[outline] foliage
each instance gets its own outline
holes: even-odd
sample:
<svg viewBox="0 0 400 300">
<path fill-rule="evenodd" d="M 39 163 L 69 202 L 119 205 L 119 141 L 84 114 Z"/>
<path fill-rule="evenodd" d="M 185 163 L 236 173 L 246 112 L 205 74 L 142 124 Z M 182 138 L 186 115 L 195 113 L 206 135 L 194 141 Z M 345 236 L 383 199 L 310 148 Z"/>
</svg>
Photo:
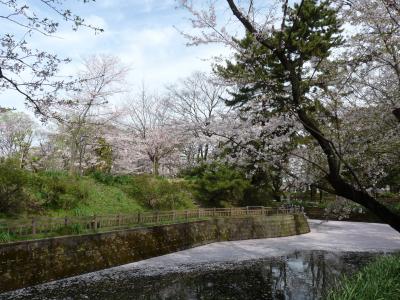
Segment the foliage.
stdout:
<svg viewBox="0 0 400 300">
<path fill-rule="evenodd" d="M 105 173 L 100 171 L 95 171 L 90 174 L 91 178 L 92 177 L 97 181 L 104 184 L 109 185 L 124 184 L 128 184 L 131 179 L 131 176 L 127 175 L 113 175 L 109 173 Z"/>
<path fill-rule="evenodd" d="M 126 185 L 121 187 L 129 195 L 135 199 L 144 207 L 149 209 L 164 210 L 169 210 L 181 208 L 191 208 L 193 205 L 193 201 L 191 193 L 187 185 L 184 181 L 174 180 L 169 180 L 164 178 L 147 175 L 142 175 L 138 176 L 132 176 L 130 182 Z"/>
<path fill-rule="evenodd" d="M 270 176 L 266 173 L 264 168 L 258 168 L 249 171 L 248 166 L 239 166 L 235 164 L 227 164 L 216 161 L 208 164 L 203 164 L 196 167 L 186 169 L 181 172 L 180 176 L 184 177 L 190 181 L 196 200 L 200 203 L 207 206 L 217 207 L 234 206 L 272 206 L 276 205 L 275 200 L 280 200 L 280 193 L 279 196 L 274 188 L 274 183 Z"/>
<path fill-rule="evenodd" d="M 11 160 L 0 161 L 0 211 L 5 214 L 16 214 L 28 209 L 31 198 L 27 191 L 27 187 L 30 181 L 29 178 L 29 174 L 24 170 L 18 168 L 15 162 Z"/>
<path fill-rule="evenodd" d="M 131 170 L 132 166 L 136 166 L 136 172 L 151 172 L 156 176 L 160 175 L 160 167 L 163 165 L 167 167 L 175 161 L 179 159 L 178 154 L 178 150 L 181 146 L 184 135 L 179 126 L 173 126 L 171 120 L 171 111 L 170 106 L 166 100 L 155 95 L 148 94 L 143 87 L 141 93 L 136 96 L 132 96 L 121 114 L 119 124 L 123 126 L 119 130 L 119 138 L 117 141 L 114 136 L 109 138 L 119 145 L 117 148 L 122 149 L 130 148 L 134 151 L 125 152 L 122 160 L 119 164 L 126 170 Z"/>
<path fill-rule="evenodd" d="M 106 141 L 104 137 L 99 137 L 97 141 L 98 145 L 94 150 L 94 152 L 97 156 L 98 157 L 98 161 L 96 165 L 94 167 L 95 169 L 101 172 L 110 173 L 112 167 L 113 159 L 113 153 L 111 145 Z"/>
<path fill-rule="evenodd" d="M 82 234 L 85 230 L 82 226 L 81 224 L 73 224 L 69 225 L 61 227 L 57 230 L 57 234 L 59 235 Z"/>
<path fill-rule="evenodd" d="M 394 165 L 387 168 L 383 174 L 387 174 L 379 181 L 378 186 L 383 187 L 387 185 L 389 185 L 392 192 L 396 192 L 399 193 L 400 191 L 400 161 L 396 162 Z"/>
<path fill-rule="evenodd" d="M 369 209 L 396 229 L 400 231 L 400 216 L 378 201 L 370 191 L 376 188 L 378 181 L 398 162 L 399 124 L 392 115 L 398 115 L 398 88 L 392 89 L 392 85 L 385 74 L 391 73 L 377 71 L 383 65 L 391 65 L 399 75 L 398 60 L 398 20 L 400 10 L 390 10 L 386 1 L 350 1 L 334 1 L 326 0 L 282 1 L 281 11 L 274 6 L 265 14 L 259 13 L 265 9 L 251 1 L 226 0 L 230 10 L 246 34 L 230 36 L 230 30 L 219 26 L 213 4 L 206 7 L 183 0 L 182 4 L 192 15 L 192 23 L 198 33 L 195 37 L 188 35 L 191 43 L 223 42 L 234 50 L 234 56 L 224 63 L 218 60 L 215 70 L 222 80 L 231 87 L 227 104 L 238 112 L 238 119 L 246 123 L 228 140 L 238 147 L 237 156 L 250 152 L 257 160 L 262 157 L 272 161 L 299 183 L 308 184 L 353 201 Z M 363 33 L 359 45 L 368 47 L 367 51 L 356 51 L 361 48 L 350 42 L 343 46 L 345 37 L 355 36 L 357 32 Z M 355 27 L 341 26 L 352 21 Z M 350 58 L 347 52 L 350 48 L 354 50 Z M 392 71 L 393 81 L 399 81 Z M 396 110 L 388 111 L 388 105 Z"/>
<path fill-rule="evenodd" d="M 365 213 L 365 209 L 359 205 L 351 201 L 347 200 L 343 198 L 339 198 L 332 201 L 330 201 L 326 206 L 324 214 L 327 216 L 333 216 L 338 218 L 338 220 L 347 219 L 350 217 L 351 213 L 355 212 L 358 213 Z"/>
<path fill-rule="evenodd" d="M 130 213 L 148 209 L 167 210 L 193 207 L 193 198 L 187 183 L 181 180 L 171 180 L 145 175 L 139 175 L 135 176 L 127 175 L 114 176 L 107 173 L 95 172 L 88 176 L 79 176 L 71 175 L 64 171 L 31 172 L 20 168 L 12 161 L 8 160 L 0 163 L 0 211 L 6 217 L 11 215 L 30 214 L 42 214 L 55 216 Z"/>
<path fill-rule="evenodd" d="M 178 180 L 168 179 L 161 177 L 155 177 L 147 174 L 139 175 L 112 175 L 99 172 L 95 172 L 90 175 L 101 183 L 116 187 L 138 202 L 138 204 L 147 209 L 166 210 L 170 210 L 184 208 L 189 208 L 193 207 L 193 197 L 189 185 L 183 180 Z"/>
<path fill-rule="evenodd" d="M 16 238 L 13 235 L 7 232 L 4 232 L 0 231 L 0 243 L 5 243 L 13 241 Z"/>
<path fill-rule="evenodd" d="M 329 300 L 356 300 L 360 299 L 367 300 L 378 300 L 376 299 L 394 300 L 399 298 L 400 290 L 400 255 L 391 255 L 382 257 L 371 263 L 364 268 L 352 277 L 344 277 L 337 290 L 334 290 L 330 292 L 327 298 Z"/>
<path fill-rule="evenodd" d="M 7 157 L 16 157 L 20 159 L 20 165 L 23 166 L 25 160 L 32 143 L 34 132 L 35 125 L 31 118 L 27 114 L 10 111 L 6 111 L 4 112 L 0 112 L 0 155 Z"/>
<path fill-rule="evenodd" d="M 82 180 L 74 176 L 69 176 L 62 172 L 46 172 L 34 175 L 35 179 L 36 179 L 32 186 L 39 200 L 42 201 L 44 208 L 69 210 L 78 206 L 78 205 L 85 204 L 88 198 L 88 187 L 86 181 Z"/>
<path fill-rule="evenodd" d="M 204 164 L 185 171 L 181 174 L 191 180 L 196 201 L 208 207 L 222 207 L 239 206 L 245 204 L 247 197 L 253 197 L 258 193 L 251 187 L 251 181 L 245 177 L 244 173 L 234 167 L 218 163 L 212 163 L 210 164 Z"/>
</svg>

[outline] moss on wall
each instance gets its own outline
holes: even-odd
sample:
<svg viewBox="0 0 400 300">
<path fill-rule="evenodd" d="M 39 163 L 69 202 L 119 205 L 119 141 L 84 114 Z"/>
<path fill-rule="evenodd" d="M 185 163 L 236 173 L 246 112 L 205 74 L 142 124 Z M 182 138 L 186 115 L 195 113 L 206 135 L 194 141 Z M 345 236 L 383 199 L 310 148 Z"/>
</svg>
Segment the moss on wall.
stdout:
<svg viewBox="0 0 400 300">
<path fill-rule="evenodd" d="M 235 218 L 217 218 L 208 220 L 185 223 L 117 231 L 85 235 L 54 238 L 32 241 L 18 242 L 0 245 L 0 292 L 16 289 L 89 272 L 137 261 L 213 242 L 288 236 L 310 232 L 306 219 L 303 214 L 296 215 L 254 216 Z"/>
</svg>

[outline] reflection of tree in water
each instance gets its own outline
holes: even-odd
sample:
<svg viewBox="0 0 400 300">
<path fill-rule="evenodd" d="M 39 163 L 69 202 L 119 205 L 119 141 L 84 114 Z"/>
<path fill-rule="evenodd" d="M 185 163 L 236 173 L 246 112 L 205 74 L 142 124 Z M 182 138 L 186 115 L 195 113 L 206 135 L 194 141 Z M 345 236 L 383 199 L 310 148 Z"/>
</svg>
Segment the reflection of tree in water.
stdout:
<svg viewBox="0 0 400 300">
<path fill-rule="evenodd" d="M 164 294 L 162 287 L 160 291 L 161 299 L 321 299 L 340 275 L 352 273 L 375 256 L 370 254 L 351 253 L 347 254 L 316 251 L 309 252 L 299 252 L 283 257 L 242 263 L 223 270 L 215 270 L 203 273 L 188 274 L 179 284 L 168 288 L 169 291 L 186 291 L 183 296 L 174 293 L 168 295 Z"/>
<path fill-rule="evenodd" d="M 26 299 L 66 298 L 81 299 L 136 299 L 164 300 L 171 299 L 200 299 L 204 300 L 217 299 L 321 299 L 326 291 L 331 287 L 340 275 L 354 272 L 373 258 L 377 254 L 357 253 L 337 253 L 318 251 L 309 251 L 305 252 L 298 252 L 282 257 L 228 264 L 212 267 L 202 266 L 195 271 L 138 277 L 138 272 L 126 271 L 121 271 L 99 281 L 87 282 L 77 280 L 67 285 L 60 284 L 51 288 L 39 290 L 34 289 Z M 23 297 L 11 299 L 25 299 Z"/>
</svg>

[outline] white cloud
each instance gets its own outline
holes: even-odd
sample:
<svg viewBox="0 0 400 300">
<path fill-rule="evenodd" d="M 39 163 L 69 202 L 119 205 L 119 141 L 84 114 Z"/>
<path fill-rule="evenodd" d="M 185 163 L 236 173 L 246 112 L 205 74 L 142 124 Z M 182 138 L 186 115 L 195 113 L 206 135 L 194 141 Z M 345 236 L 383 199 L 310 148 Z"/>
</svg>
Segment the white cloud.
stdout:
<svg viewBox="0 0 400 300">
<path fill-rule="evenodd" d="M 82 28 L 75 32 L 64 26 L 57 34 L 58 38 L 51 38 L 38 35 L 34 35 L 32 46 L 50 51 L 58 54 L 62 57 L 69 57 L 73 59 L 72 63 L 62 67 L 62 75 L 75 74 L 80 66 L 82 57 L 92 54 L 106 53 L 119 57 L 123 63 L 131 66 L 132 70 L 129 76 L 129 87 L 138 87 L 143 79 L 149 88 L 161 90 L 164 86 L 197 70 L 210 70 L 210 62 L 205 60 L 220 54 L 227 54 L 228 50 L 219 45 L 213 44 L 187 48 L 183 37 L 171 26 L 182 21 L 175 18 L 175 22 L 171 18 L 171 24 L 165 24 L 141 19 L 139 26 L 136 22 L 128 23 L 126 14 L 124 22 L 117 21 L 113 18 L 115 13 L 104 15 L 96 10 L 96 14 L 91 14 L 84 16 L 88 23 L 104 28 L 106 32 L 96 35 L 90 30 Z M 125 7 L 132 4 L 143 7 L 147 7 L 151 10 L 173 6 L 173 0 L 148 0 L 143 2 L 138 0 L 126 1 L 103 0 L 98 2 L 101 7 L 109 9 L 118 7 L 119 13 Z M 4 103 L 10 103 L 10 95 L 0 93 L 0 105 Z M 17 105 L 19 109 L 24 107 L 23 100 L 16 95 L 15 100 L 23 105 Z M 176 11 L 169 11 L 171 15 Z"/>
</svg>

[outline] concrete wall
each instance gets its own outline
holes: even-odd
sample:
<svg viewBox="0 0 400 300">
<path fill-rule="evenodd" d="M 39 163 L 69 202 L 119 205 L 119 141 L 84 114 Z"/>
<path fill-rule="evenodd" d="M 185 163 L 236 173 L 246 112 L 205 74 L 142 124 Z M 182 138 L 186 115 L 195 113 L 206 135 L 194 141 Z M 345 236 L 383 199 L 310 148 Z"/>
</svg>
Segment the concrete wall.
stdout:
<svg viewBox="0 0 400 300">
<path fill-rule="evenodd" d="M 0 245 L 0 292 L 16 289 L 54 280 L 124 264 L 149 258 L 213 242 L 235 240 L 264 238 L 286 236 L 306 233 L 310 231 L 306 218 L 302 214 L 296 215 L 259 216 L 236 218 L 218 218 L 209 220 L 186 223 L 116 231 L 104 233 L 62 237 L 12 243 Z"/>
<path fill-rule="evenodd" d="M 364 213 L 351 212 L 348 218 L 340 219 L 341 222 L 342 221 L 363 222 L 381 223 L 385 223 L 374 214 L 368 211 Z M 315 207 L 305 207 L 304 210 L 308 218 L 313 219 L 326 220 L 324 219 L 333 220 L 339 220 L 338 216 L 334 216 L 330 215 L 327 219 L 325 215 L 325 211 L 323 208 Z"/>
</svg>

